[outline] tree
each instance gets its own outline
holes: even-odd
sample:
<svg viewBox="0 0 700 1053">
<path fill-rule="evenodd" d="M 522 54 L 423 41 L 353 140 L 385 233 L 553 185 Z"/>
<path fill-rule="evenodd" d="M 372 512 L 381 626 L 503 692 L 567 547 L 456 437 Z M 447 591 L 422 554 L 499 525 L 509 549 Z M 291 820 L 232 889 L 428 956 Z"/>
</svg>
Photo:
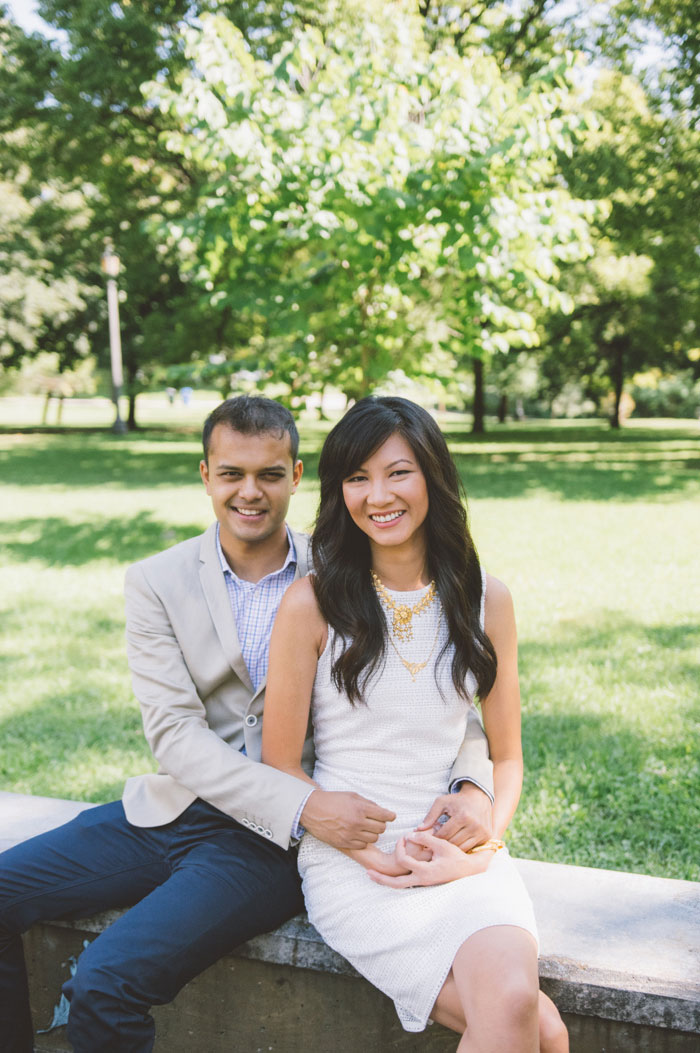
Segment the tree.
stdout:
<svg viewBox="0 0 700 1053">
<path fill-rule="evenodd" d="M 694 161 L 700 160 L 700 137 L 679 118 L 656 112 L 643 88 L 634 78 L 610 71 L 600 71 L 590 102 L 599 116 L 597 128 L 592 126 L 573 159 L 562 158 L 562 172 L 578 196 L 610 199 L 610 212 L 595 232 L 596 253 L 590 265 L 573 267 L 565 280 L 577 307 L 567 319 L 553 318 L 548 326 L 547 348 L 560 361 L 546 371 L 564 379 L 576 373 L 595 386 L 596 378 L 606 377 L 614 393 L 613 427 L 619 427 L 619 407 L 624 384 L 635 372 L 657 365 L 675 369 L 687 366 L 687 352 L 698 343 L 697 327 L 700 281 L 698 249 L 700 245 L 699 196 L 693 182 Z"/>
<path fill-rule="evenodd" d="M 515 292 L 555 303 L 557 262 L 586 252 L 586 210 L 554 182 L 554 143 L 565 149 L 568 132 L 559 99 L 567 91 L 564 63 L 547 69 L 527 87 L 518 77 L 503 78 L 495 61 L 474 51 L 463 57 L 448 45 L 431 50 L 423 37 L 423 23 L 410 4 L 401 4 L 402 16 L 368 1 L 363 19 L 300 31 L 271 59 L 254 58 L 241 33 L 223 17 L 207 17 L 187 33 L 190 68 L 177 91 L 152 82 L 148 94 L 183 130 L 167 139 L 180 158 L 208 172 L 194 218 L 182 228 L 197 246 L 197 273 L 210 289 L 212 308 L 232 310 L 260 332 L 267 364 L 294 389 L 297 377 L 317 388 L 329 374 L 352 398 L 365 393 L 393 368 L 416 372 L 435 347 L 434 333 L 441 324 L 450 347 L 461 359 L 535 342 L 531 317 L 515 305 Z M 325 374 L 316 373 L 320 354 Z"/>
</svg>

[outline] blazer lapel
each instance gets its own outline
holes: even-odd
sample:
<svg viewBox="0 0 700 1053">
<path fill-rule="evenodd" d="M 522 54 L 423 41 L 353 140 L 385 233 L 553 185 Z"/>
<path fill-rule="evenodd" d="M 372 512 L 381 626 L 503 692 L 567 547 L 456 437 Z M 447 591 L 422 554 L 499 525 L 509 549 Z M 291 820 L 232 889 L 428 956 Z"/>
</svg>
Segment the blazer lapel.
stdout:
<svg viewBox="0 0 700 1053">
<path fill-rule="evenodd" d="M 295 579 L 306 576 L 309 572 L 311 568 L 310 563 L 310 539 L 309 535 L 295 531 L 290 528 L 297 557 L 297 569 Z"/>
<path fill-rule="evenodd" d="M 253 692 L 253 686 L 241 652 L 241 647 L 224 577 L 216 546 L 216 524 L 212 524 L 203 535 L 200 550 L 200 582 L 222 648 L 231 666 L 249 690 Z"/>
</svg>

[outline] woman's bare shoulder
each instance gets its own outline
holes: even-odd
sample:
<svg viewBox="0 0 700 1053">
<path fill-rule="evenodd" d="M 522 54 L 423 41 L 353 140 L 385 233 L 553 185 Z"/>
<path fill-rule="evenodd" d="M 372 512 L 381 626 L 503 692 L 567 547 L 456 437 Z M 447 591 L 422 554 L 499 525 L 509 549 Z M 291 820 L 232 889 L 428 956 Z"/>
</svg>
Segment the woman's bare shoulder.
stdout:
<svg viewBox="0 0 700 1053">
<path fill-rule="evenodd" d="M 510 591 L 503 581 L 487 573 L 486 578 L 485 611 L 485 626 L 487 634 L 491 636 L 494 629 L 514 622 L 514 609 L 512 597 Z"/>
<path fill-rule="evenodd" d="M 315 612 L 320 615 L 311 576 L 305 576 L 294 581 L 285 592 L 280 607 L 292 614 L 308 616 Z"/>
<path fill-rule="evenodd" d="M 326 633 L 326 623 L 319 609 L 311 576 L 306 576 L 293 582 L 286 591 L 283 597 L 279 608 L 278 619 L 281 623 L 298 632 L 303 630 L 305 636 L 310 636 L 320 644 L 325 643 Z"/>
</svg>

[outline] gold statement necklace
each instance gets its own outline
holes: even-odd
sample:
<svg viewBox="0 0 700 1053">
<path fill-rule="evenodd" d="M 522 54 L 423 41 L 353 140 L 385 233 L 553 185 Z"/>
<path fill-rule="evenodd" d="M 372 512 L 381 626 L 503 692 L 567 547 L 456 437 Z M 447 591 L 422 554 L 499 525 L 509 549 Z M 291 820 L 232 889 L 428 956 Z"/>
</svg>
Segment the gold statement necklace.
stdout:
<svg viewBox="0 0 700 1053">
<path fill-rule="evenodd" d="M 427 665 L 433 655 L 439 635 L 442 615 L 442 607 L 440 607 L 435 635 L 429 654 L 423 662 L 412 662 L 406 659 L 400 652 L 393 637 L 395 635 L 401 642 L 408 642 L 413 639 L 413 632 L 412 621 L 413 615 L 419 615 L 431 605 L 437 593 L 435 581 L 431 581 L 428 591 L 413 607 L 403 604 L 397 604 L 393 599 L 375 572 L 371 570 L 372 582 L 377 593 L 387 610 L 392 612 L 392 623 L 389 640 L 398 657 L 411 676 L 414 683 L 418 675 Z"/>
<path fill-rule="evenodd" d="M 400 642 L 410 642 L 413 638 L 413 632 L 412 619 L 414 615 L 418 616 L 431 605 L 436 595 L 436 587 L 434 579 L 430 583 L 428 591 L 413 607 L 403 604 L 397 604 L 379 578 L 375 571 L 371 569 L 371 576 L 375 590 L 385 605 L 392 613 L 392 631 Z"/>
</svg>

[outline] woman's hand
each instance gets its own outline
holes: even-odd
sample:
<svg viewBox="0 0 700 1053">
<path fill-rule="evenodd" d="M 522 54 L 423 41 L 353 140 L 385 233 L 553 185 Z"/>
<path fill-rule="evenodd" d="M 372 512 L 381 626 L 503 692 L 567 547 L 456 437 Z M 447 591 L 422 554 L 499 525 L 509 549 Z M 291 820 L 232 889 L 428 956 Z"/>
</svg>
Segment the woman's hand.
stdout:
<svg viewBox="0 0 700 1053">
<path fill-rule="evenodd" d="M 394 853 L 385 853 L 375 845 L 371 844 L 362 849 L 343 850 L 348 857 L 359 863 L 372 873 L 390 877 L 398 877 L 409 873 L 408 868 L 397 861 Z"/>
<path fill-rule="evenodd" d="M 402 874 L 386 873 L 374 867 L 368 868 L 368 874 L 375 882 L 396 889 L 443 884 L 461 878 L 481 873 L 486 870 L 493 856 L 494 851 L 483 851 L 472 854 L 466 853 L 448 841 L 438 838 L 431 833 L 418 831 L 412 834 L 409 839 L 403 838 L 397 843 L 393 857 L 397 865 L 403 868 Z M 412 844 L 430 852 L 430 859 L 417 858 L 412 854 Z"/>
</svg>

